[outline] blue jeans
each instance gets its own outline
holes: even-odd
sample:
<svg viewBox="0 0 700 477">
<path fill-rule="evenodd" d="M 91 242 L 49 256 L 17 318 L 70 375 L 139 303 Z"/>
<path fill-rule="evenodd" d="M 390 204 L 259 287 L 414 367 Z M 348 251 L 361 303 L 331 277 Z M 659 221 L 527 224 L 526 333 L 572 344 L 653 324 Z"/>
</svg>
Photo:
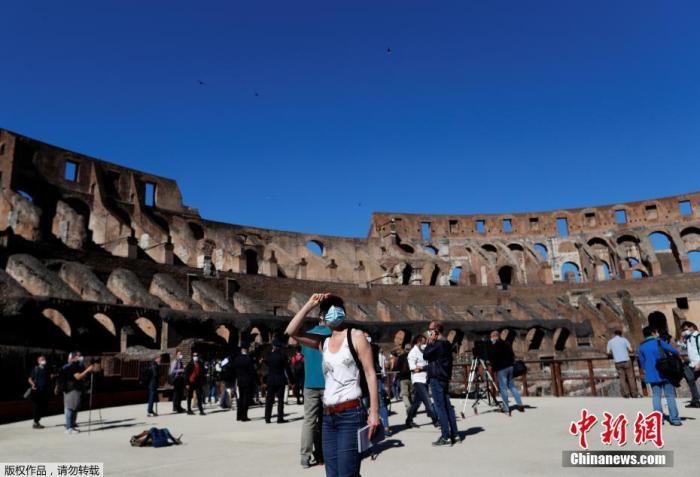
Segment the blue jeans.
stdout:
<svg viewBox="0 0 700 477">
<path fill-rule="evenodd" d="M 147 413 L 149 414 L 153 414 L 154 412 L 154 404 L 156 400 L 157 396 L 157 388 L 153 387 L 149 387 L 148 390 L 148 404 Z"/>
<path fill-rule="evenodd" d="M 510 409 L 508 403 L 508 390 L 510 390 L 518 406 L 522 406 L 522 402 L 521 397 L 514 383 L 513 374 L 513 368 L 511 365 L 510 367 L 497 371 L 497 379 L 498 379 L 500 395 L 502 400 L 503 408 L 508 413 Z"/>
<path fill-rule="evenodd" d="M 662 383 L 650 383 L 652 391 L 652 395 L 653 409 L 662 413 L 663 415 L 663 409 L 661 401 L 662 390 L 665 395 L 669 412 L 669 420 L 673 423 L 681 423 L 678 410 L 676 405 L 675 394 L 675 390 L 672 384 L 668 382 Z"/>
<path fill-rule="evenodd" d="M 334 414 L 324 414 L 322 425 L 322 445 L 325 468 L 327 477 L 358 477 L 360 473 L 361 456 L 358 451 L 357 440 L 357 431 L 366 425 L 367 417 L 364 408 L 359 407 Z"/>
<path fill-rule="evenodd" d="M 66 408 L 64 408 L 66 427 L 66 429 L 74 429 L 76 423 L 77 417 L 77 410 L 70 409 Z"/>
<path fill-rule="evenodd" d="M 455 411 L 450 401 L 448 390 L 449 390 L 449 383 L 446 381 L 441 381 L 434 379 L 430 379 L 430 388 L 432 392 L 435 410 L 440 424 L 442 438 L 447 440 L 453 437 L 457 437 L 458 433 Z"/>
<path fill-rule="evenodd" d="M 389 429 L 388 412 L 385 401 L 386 395 L 386 389 L 382 378 L 377 377 L 379 407 L 380 418 L 384 429 Z"/>
</svg>

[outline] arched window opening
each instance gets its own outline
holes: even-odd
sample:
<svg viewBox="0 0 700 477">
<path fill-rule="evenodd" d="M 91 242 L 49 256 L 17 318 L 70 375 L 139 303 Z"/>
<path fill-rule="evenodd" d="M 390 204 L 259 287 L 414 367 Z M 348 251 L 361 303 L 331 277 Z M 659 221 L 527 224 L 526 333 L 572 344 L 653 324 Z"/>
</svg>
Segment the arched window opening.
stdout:
<svg viewBox="0 0 700 477">
<path fill-rule="evenodd" d="M 312 241 L 307 242 L 306 246 L 314 255 L 318 257 L 322 257 L 324 254 L 324 248 L 323 244 L 319 241 L 315 240 L 310 240 Z"/>
<path fill-rule="evenodd" d="M 558 335 L 555 342 L 555 351 L 564 351 L 566 347 L 567 341 L 570 335 L 570 331 L 566 328 L 560 328 Z"/>
<path fill-rule="evenodd" d="M 580 270 L 577 264 L 571 262 L 567 262 L 562 265 L 561 270 L 561 275 L 562 281 L 571 281 L 577 283 L 581 283 L 581 277 Z"/>
<path fill-rule="evenodd" d="M 413 271 L 413 269 L 411 265 L 410 264 L 406 264 L 403 270 L 402 275 L 402 285 L 409 285 Z"/>
<path fill-rule="evenodd" d="M 534 247 L 535 251 L 540 254 L 543 259 L 543 260 L 548 261 L 548 252 L 546 246 L 542 244 L 538 243 L 534 245 Z"/>
<path fill-rule="evenodd" d="M 450 285 L 458 285 L 460 282 L 462 272 L 462 268 L 461 266 L 457 266 L 452 269 L 452 271 L 450 275 Z"/>
<path fill-rule="evenodd" d="M 436 265 L 434 268 L 430 278 L 429 286 L 435 286 L 437 283 L 439 276 L 440 272 L 440 268 Z"/>
<path fill-rule="evenodd" d="M 498 274 L 500 281 L 501 285 L 507 287 L 511 285 L 513 281 L 514 269 L 510 266 L 504 266 L 499 269 Z"/>
</svg>

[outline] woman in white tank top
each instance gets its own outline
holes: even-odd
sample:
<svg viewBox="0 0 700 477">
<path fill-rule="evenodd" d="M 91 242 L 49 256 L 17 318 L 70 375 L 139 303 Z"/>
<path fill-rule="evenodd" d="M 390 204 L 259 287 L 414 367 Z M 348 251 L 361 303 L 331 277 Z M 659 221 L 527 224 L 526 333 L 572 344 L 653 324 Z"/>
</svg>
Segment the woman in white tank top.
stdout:
<svg viewBox="0 0 700 477">
<path fill-rule="evenodd" d="M 323 355 L 323 371 L 325 382 L 323 428 L 322 433 L 324 464 L 327 477 L 344 477 L 359 476 L 361 456 L 357 448 L 357 433 L 360 428 L 369 425 L 371 437 L 379 424 L 379 408 L 376 377 L 370 345 L 360 330 L 350 330 L 344 325 L 345 313 L 343 302 L 341 298 L 327 294 L 314 294 L 290 322 L 285 333 L 296 339 L 300 344 L 321 350 Z M 304 334 L 301 329 L 305 316 L 320 304 L 321 318 L 332 331 L 331 336 L 324 338 L 314 335 Z M 362 405 L 361 372 L 355 359 L 352 354 L 350 346 L 354 348 L 359 363 L 366 378 L 370 404 L 367 412 Z"/>
</svg>

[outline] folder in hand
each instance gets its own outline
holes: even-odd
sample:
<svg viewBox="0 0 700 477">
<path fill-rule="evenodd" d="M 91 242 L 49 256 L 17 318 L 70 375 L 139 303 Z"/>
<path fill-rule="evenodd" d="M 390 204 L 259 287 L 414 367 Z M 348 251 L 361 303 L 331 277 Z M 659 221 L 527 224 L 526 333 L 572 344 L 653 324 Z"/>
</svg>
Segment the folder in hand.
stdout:
<svg viewBox="0 0 700 477">
<path fill-rule="evenodd" d="M 368 425 L 359 429 L 357 434 L 358 444 L 358 452 L 362 453 L 378 443 L 382 441 L 386 438 L 385 436 L 384 429 L 381 425 L 376 428 L 371 440 L 369 438 L 369 427 Z"/>
</svg>

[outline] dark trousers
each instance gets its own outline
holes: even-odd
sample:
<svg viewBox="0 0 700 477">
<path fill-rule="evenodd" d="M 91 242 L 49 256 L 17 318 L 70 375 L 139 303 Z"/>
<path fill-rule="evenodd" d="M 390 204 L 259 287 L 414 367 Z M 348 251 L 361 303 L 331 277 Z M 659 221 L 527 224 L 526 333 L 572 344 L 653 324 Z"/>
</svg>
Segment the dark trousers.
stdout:
<svg viewBox="0 0 700 477">
<path fill-rule="evenodd" d="M 270 422 L 271 418 L 272 410 L 275 398 L 277 399 L 277 420 L 278 422 L 282 420 L 284 416 L 284 395 L 285 385 L 268 385 L 267 388 L 265 403 L 265 420 Z"/>
<path fill-rule="evenodd" d="M 697 377 L 696 372 L 687 363 L 684 367 L 684 376 L 686 380 L 691 394 L 691 398 L 693 402 L 700 402 L 700 396 L 696 382 Z"/>
<path fill-rule="evenodd" d="M 180 380 L 176 380 L 173 386 L 173 412 L 182 412 L 184 411 L 181 404 L 184 396 L 184 383 Z"/>
<path fill-rule="evenodd" d="M 441 428 L 442 438 L 446 440 L 458 436 L 455 411 L 450 401 L 448 392 L 450 384 L 446 381 L 440 381 L 434 379 L 430 381 L 430 387 L 433 396 L 435 408 Z"/>
<path fill-rule="evenodd" d="M 190 385 L 188 389 L 187 396 L 187 411 L 192 413 L 191 406 L 191 402 L 194 394 L 196 393 L 197 398 L 197 402 L 200 413 L 204 413 L 203 406 L 203 394 L 201 385 Z"/>
<path fill-rule="evenodd" d="M 153 414 L 154 412 L 154 403 L 156 402 L 157 398 L 157 387 L 155 386 L 149 386 L 148 389 L 148 400 L 147 413 L 149 414 Z"/>
<path fill-rule="evenodd" d="M 428 387 L 426 383 L 415 382 L 413 386 L 414 391 L 411 405 L 407 412 L 407 421 L 412 422 L 416 415 L 419 407 L 422 403 L 425 406 L 426 412 L 429 418 L 434 422 L 437 420 L 435 410 L 429 396 Z"/>
<path fill-rule="evenodd" d="M 254 388 L 251 386 L 244 386 L 238 385 L 237 412 L 237 420 L 241 420 L 248 419 L 248 410 L 253 398 Z"/>
<path fill-rule="evenodd" d="M 39 423 L 41 418 L 46 414 L 48 403 L 49 395 L 47 391 L 41 391 L 37 390 L 32 392 L 31 396 L 32 402 L 33 415 L 33 419 L 35 423 Z"/>
</svg>

